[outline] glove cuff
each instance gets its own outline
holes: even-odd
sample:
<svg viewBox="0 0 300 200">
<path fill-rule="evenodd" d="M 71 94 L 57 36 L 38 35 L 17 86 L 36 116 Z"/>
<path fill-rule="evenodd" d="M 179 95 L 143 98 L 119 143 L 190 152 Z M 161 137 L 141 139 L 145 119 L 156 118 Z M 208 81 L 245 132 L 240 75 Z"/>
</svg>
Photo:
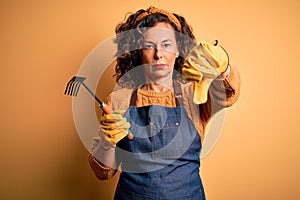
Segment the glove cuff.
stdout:
<svg viewBox="0 0 300 200">
<path fill-rule="evenodd" d="M 100 142 L 99 140 L 100 145 L 103 150 L 107 151 L 113 148 L 115 148 L 115 147 L 111 142 L 106 139 L 106 137 L 101 130 L 101 129 L 96 130 L 98 131 L 99 138 Z"/>
</svg>

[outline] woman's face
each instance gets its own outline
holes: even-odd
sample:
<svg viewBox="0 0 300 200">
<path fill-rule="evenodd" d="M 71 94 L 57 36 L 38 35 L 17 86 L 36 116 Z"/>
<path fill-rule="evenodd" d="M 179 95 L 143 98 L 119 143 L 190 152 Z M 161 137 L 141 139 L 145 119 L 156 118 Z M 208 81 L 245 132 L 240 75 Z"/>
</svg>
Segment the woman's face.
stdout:
<svg viewBox="0 0 300 200">
<path fill-rule="evenodd" d="M 160 78 L 172 77 L 172 74 L 176 58 L 178 57 L 178 50 L 176 41 L 175 32 L 172 26 L 168 23 L 160 22 L 155 25 L 151 28 L 146 31 L 144 38 L 142 49 L 142 63 L 144 67 L 144 72 L 146 79 L 151 80 L 155 79 Z"/>
</svg>

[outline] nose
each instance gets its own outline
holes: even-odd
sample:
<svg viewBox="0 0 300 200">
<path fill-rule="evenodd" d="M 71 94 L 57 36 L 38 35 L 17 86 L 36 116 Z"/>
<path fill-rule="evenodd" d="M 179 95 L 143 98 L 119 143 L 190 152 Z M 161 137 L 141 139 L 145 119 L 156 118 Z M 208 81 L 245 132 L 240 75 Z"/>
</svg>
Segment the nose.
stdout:
<svg viewBox="0 0 300 200">
<path fill-rule="evenodd" d="M 163 57 L 163 53 L 161 49 L 160 48 L 156 48 L 155 50 L 154 57 L 157 61 L 158 60 Z"/>
</svg>

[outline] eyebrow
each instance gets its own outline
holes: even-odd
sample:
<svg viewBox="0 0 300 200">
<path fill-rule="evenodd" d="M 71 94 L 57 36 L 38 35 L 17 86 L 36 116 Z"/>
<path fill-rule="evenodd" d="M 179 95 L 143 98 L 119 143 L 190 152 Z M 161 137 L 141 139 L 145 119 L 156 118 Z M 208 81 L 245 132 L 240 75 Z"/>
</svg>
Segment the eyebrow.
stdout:
<svg viewBox="0 0 300 200">
<path fill-rule="evenodd" d="M 162 41 L 162 43 L 169 42 L 169 41 L 172 42 L 174 41 L 170 39 L 166 39 Z M 146 40 L 145 39 L 144 43 L 150 43 L 155 44 L 155 42 Z"/>
<path fill-rule="evenodd" d="M 162 43 L 170 41 L 171 42 L 173 42 L 173 40 L 169 39 L 165 39 L 167 40 L 163 40 Z"/>
</svg>

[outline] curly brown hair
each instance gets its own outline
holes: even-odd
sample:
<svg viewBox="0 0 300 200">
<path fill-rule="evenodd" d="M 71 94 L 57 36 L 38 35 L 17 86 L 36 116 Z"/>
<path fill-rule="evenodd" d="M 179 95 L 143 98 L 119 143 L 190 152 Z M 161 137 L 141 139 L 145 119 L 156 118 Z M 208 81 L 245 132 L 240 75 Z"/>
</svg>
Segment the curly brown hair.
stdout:
<svg viewBox="0 0 300 200">
<path fill-rule="evenodd" d="M 173 21 L 169 19 L 167 15 L 158 12 L 156 13 L 149 14 L 141 19 L 142 20 L 137 20 L 138 16 L 147 11 L 141 8 L 135 13 L 129 15 L 125 21 L 117 25 L 115 30 L 116 36 L 115 43 L 117 43 L 117 57 L 114 77 L 116 77 L 116 81 L 119 81 L 121 77 L 122 77 L 122 82 L 127 81 L 134 79 L 135 84 L 138 84 L 144 81 L 142 74 L 144 73 L 138 73 L 142 76 L 128 77 L 124 79 L 123 75 L 124 75 L 131 70 L 136 67 L 142 65 L 141 58 L 141 52 L 144 32 L 148 30 L 147 29 L 152 27 L 156 24 L 160 22 L 168 23 L 174 28 L 175 32 L 179 55 L 175 62 L 174 69 L 181 73 L 182 65 L 186 56 L 187 56 L 189 52 L 196 44 L 195 36 L 193 35 L 193 31 L 191 26 L 186 22 L 185 18 L 177 14 L 173 13 L 173 15 L 177 18 L 181 25 L 180 30 Z"/>
</svg>

